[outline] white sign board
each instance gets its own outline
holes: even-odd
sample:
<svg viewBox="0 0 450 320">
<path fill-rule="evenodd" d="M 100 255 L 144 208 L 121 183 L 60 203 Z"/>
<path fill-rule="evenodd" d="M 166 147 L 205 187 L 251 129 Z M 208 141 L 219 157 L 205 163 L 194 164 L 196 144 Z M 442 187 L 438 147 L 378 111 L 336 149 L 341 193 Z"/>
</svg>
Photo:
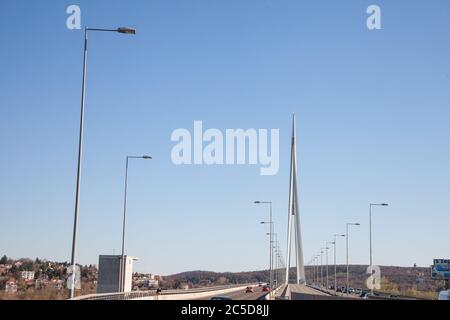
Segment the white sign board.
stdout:
<svg viewBox="0 0 450 320">
<path fill-rule="evenodd" d="M 79 289 L 81 288 L 80 273 L 80 268 L 77 264 L 75 267 L 75 280 L 74 278 L 75 289 Z M 67 279 L 67 287 L 68 289 L 72 289 L 72 285 L 73 281 L 72 276 L 73 278 L 73 271 L 72 273 L 73 267 L 72 265 L 67 268 L 67 274 L 69 275 Z"/>
</svg>

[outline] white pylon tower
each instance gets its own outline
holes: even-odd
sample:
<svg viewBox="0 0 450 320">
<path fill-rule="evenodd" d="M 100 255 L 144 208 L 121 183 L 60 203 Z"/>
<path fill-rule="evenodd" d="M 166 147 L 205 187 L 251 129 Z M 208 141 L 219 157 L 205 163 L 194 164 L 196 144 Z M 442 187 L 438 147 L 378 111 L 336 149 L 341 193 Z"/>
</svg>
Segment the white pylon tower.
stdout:
<svg viewBox="0 0 450 320">
<path fill-rule="evenodd" d="M 290 177 L 289 196 L 288 221 L 287 255 L 286 276 L 285 284 L 289 284 L 289 275 L 291 252 L 291 232 L 293 219 L 295 226 L 295 236 L 296 258 L 296 284 L 302 284 L 306 282 L 303 255 L 300 222 L 298 203 L 297 186 L 297 170 L 296 147 L 296 137 L 295 114 L 292 114 L 292 128 L 291 151 Z"/>
</svg>

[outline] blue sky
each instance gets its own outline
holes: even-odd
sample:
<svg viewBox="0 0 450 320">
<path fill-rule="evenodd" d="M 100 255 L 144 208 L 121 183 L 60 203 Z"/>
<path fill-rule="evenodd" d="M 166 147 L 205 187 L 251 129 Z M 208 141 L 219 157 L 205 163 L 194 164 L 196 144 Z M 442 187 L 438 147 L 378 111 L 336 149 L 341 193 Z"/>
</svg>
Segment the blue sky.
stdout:
<svg viewBox="0 0 450 320">
<path fill-rule="evenodd" d="M 433 258 L 449 257 L 450 131 L 450 5 L 449 1 L 255 1 L 25 1 L 1 0 L 0 5 L 0 35 L 2 39 L 0 85 L 0 253 L 15 257 L 44 257 L 56 260 L 70 260 L 75 190 L 83 39 L 82 31 L 66 29 L 66 7 L 72 4 L 81 5 L 83 26 L 100 27 L 134 26 L 139 32 L 133 37 L 110 33 L 89 35 L 85 138 L 78 246 L 79 263 L 98 263 L 98 254 L 120 253 L 125 155 L 151 154 L 153 161 L 133 160 L 130 164 L 126 252 L 140 258 L 136 270 L 165 274 L 190 270 L 236 271 L 266 268 L 268 258 L 266 229 L 257 222 L 267 219 L 267 209 L 252 204 L 253 200 L 273 200 L 276 226 L 284 251 L 286 246 L 289 164 L 290 114 L 297 114 L 299 192 L 305 261 L 309 260 L 336 233 L 345 232 L 345 222 L 359 221 L 363 226 L 351 229 L 351 263 L 369 263 L 368 202 L 389 202 L 389 208 L 374 208 L 374 263 L 382 265 L 430 265 Z M 170 159 L 172 131 L 178 128 L 192 129 L 194 120 L 202 120 L 205 128 L 280 128 L 280 170 L 276 176 L 259 176 L 259 166 L 174 166 Z M 366 27 L 366 6 L 375 3 L 382 9 L 382 31 L 369 31 Z M 344 240 L 338 244 L 338 263 L 344 263 Z"/>
</svg>

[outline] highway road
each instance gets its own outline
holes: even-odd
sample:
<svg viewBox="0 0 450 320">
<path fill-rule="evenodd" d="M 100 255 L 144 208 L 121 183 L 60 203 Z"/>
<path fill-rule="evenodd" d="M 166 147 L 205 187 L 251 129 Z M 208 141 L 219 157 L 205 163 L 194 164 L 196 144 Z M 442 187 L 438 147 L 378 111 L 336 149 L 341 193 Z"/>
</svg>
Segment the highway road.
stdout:
<svg viewBox="0 0 450 320">
<path fill-rule="evenodd" d="M 244 289 L 233 291 L 227 294 L 219 295 L 212 293 L 211 296 L 206 297 L 198 300 L 210 300 L 212 297 L 217 296 L 225 296 L 230 298 L 233 300 L 256 300 L 266 294 L 268 293 L 266 292 L 262 292 L 262 288 L 257 285 L 252 287 L 254 288 L 254 293 L 246 293 Z"/>
</svg>

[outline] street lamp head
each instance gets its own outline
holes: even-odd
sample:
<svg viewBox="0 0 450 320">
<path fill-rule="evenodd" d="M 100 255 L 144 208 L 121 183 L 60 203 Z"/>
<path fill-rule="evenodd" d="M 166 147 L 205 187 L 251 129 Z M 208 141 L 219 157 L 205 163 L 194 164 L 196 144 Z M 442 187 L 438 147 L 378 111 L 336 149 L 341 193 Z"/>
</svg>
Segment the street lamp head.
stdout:
<svg viewBox="0 0 450 320">
<path fill-rule="evenodd" d="M 255 204 L 270 204 L 271 206 L 272 202 L 273 201 L 254 201 Z"/>
<path fill-rule="evenodd" d="M 142 156 L 143 159 L 152 159 L 152 157 L 147 155 Z"/>
<path fill-rule="evenodd" d="M 117 32 L 124 34 L 132 34 L 132 35 L 136 34 L 136 29 L 125 27 L 119 27 L 117 30 Z"/>
<path fill-rule="evenodd" d="M 388 204 L 386 203 L 370 203 L 370 206 L 388 206 Z"/>
<path fill-rule="evenodd" d="M 347 223 L 347 226 L 360 226 L 360 223 Z"/>
</svg>

